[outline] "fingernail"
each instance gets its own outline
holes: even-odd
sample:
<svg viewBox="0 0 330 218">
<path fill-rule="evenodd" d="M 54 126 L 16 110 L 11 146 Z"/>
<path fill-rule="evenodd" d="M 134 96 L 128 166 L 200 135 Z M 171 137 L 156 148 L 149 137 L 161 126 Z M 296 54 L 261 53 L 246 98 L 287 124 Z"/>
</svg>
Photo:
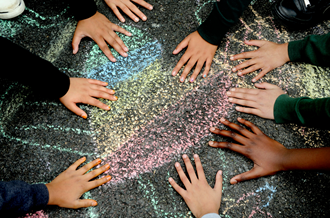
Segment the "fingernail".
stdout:
<svg viewBox="0 0 330 218">
<path fill-rule="evenodd" d="M 147 20 L 147 17 L 143 17 L 143 19 L 142 17 L 143 21 Z"/>
<path fill-rule="evenodd" d="M 174 180 L 171 178 L 169 178 L 168 181 L 171 182 Z"/>
<path fill-rule="evenodd" d="M 175 163 L 175 167 L 179 167 L 181 165 L 179 163 Z"/>
<path fill-rule="evenodd" d="M 232 184 L 237 184 L 237 180 L 232 180 Z"/>
<path fill-rule="evenodd" d="M 225 94 L 230 95 L 231 95 L 231 92 L 228 92 Z"/>
<path fill-rule="evenodd" d="M 198 158 L 199 157 L 198 154 L 194 154 L 194 158 Z"/>
<path fill-rule="evenodd" d="M 221 169 L 218 173 L 221 177 L 222 173 L 222 172 Z"/>
<path fill-rule="evenodd" d="M 173 52 L 177 52 L 176 48 Z"/>
<path fill-rule="evenodd" d="M 107 181 L 110 181 L 111 180 L 111 176 L 107 176 Z"/>
<path fill-rule="evenodd" d="M 231 102 L 233 99 L 231 98 L 227 99 Z"/>
<path fill-rule="evenodd" d="M 137 18 L 136 17 L 134 21 L 137 22 L 140 20 Z"/>
<path fill-rule="evenodd" d="M 150 6 L 149 9 L 152 10 L 153 8 L 153 6 Z"/>
<path fill-rule="evenodd" d="M 236 70 L 236 68 L 232 68 L 232 71 L 235 72 Z"/>
<path fill-rule="evenodd" d="M 252 79 L 252 82 L 256 82 L 256 79 Z"/>
<path fill-rule="evenodd" d="M 213 131 L 216 129 L 213 127 L 211 127 L 210 130 Z"/>
<path fill-rule="evenodd" d="M 113 94 L 115 94 L 115 90 L 111 90 L 113 91 Z"/>
<path fill-rule="evenodd" d="M 105 82 L 107 87 L 108 83 L 108 82 Z"/>
<path fill-rule="evenodd" d="M 126 57 L 129 55 L 126 53 L 124 53 L 123 56 Z"/>
<path fill-rule="evenodd" d="M 107 110 L 110 110 L 111 109 L 110 106 L 107 106 Z"/>
<path fill-rule="evenodd" d="M 86 114 L 82 114 L 81 117 L 85 119 L 87 118 L 87 115 Z"/>
<path fill-rule="evenodd" d="M 104 168 L 109 169 L 110 167 L 110 165 L 108 164 L 104 166 L 106 167 Z"/>
<path fill-rule="evenodd" d="M 172 71 L 172 75 L 173 77 L 176 73 L 176 71 Z"/>
<path fill-rule="evenodd" d="M 241 76 L 243 75 L 242 72 L 238 72 L 238 75 Z"/>
<path fill-rule="evenodd" d="M 207 74 L 203 75 L 203 78 L 207 77 L 206 76 L 206 75 Z"/>
<path fill-rule="evenodd" d="M 234 57 L 232 56 L 231 55 L 230 60 L 234 60 Z"/>
<path fill-rule="evenodd" d="M 116 100 L 118 100 L 118 98 L 119 97 L 115 96 Z"/>
<path fill-rule="evenodd" d="M 131 34 L 129 31 L 128 36 L 132 36 L 132 32 Z"/>
<path fill-rule="evenodd" d="M 125 19 L 121 19 L 121 22 L 125 22 Z"/>
<path fill-rule="evenodd" d="M 243 119 L 239 117 L 236 119 L 240 120 Z"/>
<path fill-rule="evenodd" d="M 184 79 L 182 78 L 179 80 L 182 82 L 184 82 Z"/>
<path fill-rule="evenodd" d="M 211 141 L 210 140 L 209 145 L 213 146 L 215 144 L 213 143 L 215 142 Z"/>
<path fill-rule="evenodd" d="M 191 79 L 190 82 L 193 82 L 194 80 L 195 79 Z"/>
<path fill-rule="evenodd" d="M 235 91 L 235 88 L 231 88 L 233 89 L 230 89 L 230 91 Z"/>
<path fill-rule="evenodd" d="M 92 206 L 96 206 L 97 204 L 97 202 L 92 202 Z"/>
<path fill-rule="evenodd" d="M 188 157 L 185 153 L 182 157 L 182 158 L 186 159 Z"/>
<path fill-rule="evenodd" d="M 240 107 L 238 106 L 235 107 L 236 110 L 240 110 Z"/>
<path fill-rule="evenodd" d="M 127 47 L 126 47 L 124 47 L 124 51 L 126 51 L 127 53 L 128 49 Z"/>
<path fill-rule="evenodd" d="M 101 163 L 101 159 L 97 159 L 96 162 L 96 163 L 100 164 L 98 163 Z"/>
<path fill-rule="evenodd" d="M 223 118 L 221 118 L 220 121 L 223 122 L 226 120 Z"/>
</svg>

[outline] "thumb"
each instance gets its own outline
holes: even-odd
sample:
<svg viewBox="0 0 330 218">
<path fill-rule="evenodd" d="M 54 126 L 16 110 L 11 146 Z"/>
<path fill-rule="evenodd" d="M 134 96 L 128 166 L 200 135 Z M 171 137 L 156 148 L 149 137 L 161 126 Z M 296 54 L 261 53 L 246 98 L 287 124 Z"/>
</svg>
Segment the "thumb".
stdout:
<svg viewBox="0 0 330 218">
<path fill-rule="evenodd" d="M 80 208 L 93 206 L 97 206 L 97 202 L 95 200 L 89 199 L 80 199 L 76 200 L 74 208 L 76 209 Z"/>
<path fill-rule="evenodd" d="M 190 36 L 187 36 L 184 40 L 179 43 L 179 44 L 173 52 L 173 54 L 177 54 L 184 48 L 188 46 L 189 39 L 188 37 Z"/>
<path fill-rule="evenodd" d="M 81 109 L 73 102 L 67 103 L 65 103 L 61 101 L 65 107 L 66 107 L 71 111 L 77 115 L 85 119 L 87 118 L 87 114 Z"/>
<path fill-rule="evenodd" d="M 222 190 L 222 183 L 223 181 L 222 172 L 223 171 L 219 170 L 216 175 L 216 181 L 214 187 L 215 190 L 221 194 Z"/>
<path fill-rule="evenodd" d="M 73 54 L 76 54 L 77 53 L 79 49 L 79 45 L 81 40 L 84 36 L 81 34 L 80 34 L 76 31 L 74 34 L 72 41 Z"/>
<path fill-rule="evenodd" d="M 265 82 L 261 82 L 263 83 L 256 83 L 255 86 L 260 89 L 269 89 L 267 90 L 271 89 L 278 88 L 278 86 Z"/>
<path fill-rule="evenodd" d="M 258 169 L 254 167 L 254 168 L 251 169 L 251 170 L 238 175 L 234 176 L 230 181 L 231 184 L 235 184 L 239 182 L 241 182 L 252 179 L 261 177 L 262 176 L 260 172 L 260 170 L 258 170 Z"/>
</svg>

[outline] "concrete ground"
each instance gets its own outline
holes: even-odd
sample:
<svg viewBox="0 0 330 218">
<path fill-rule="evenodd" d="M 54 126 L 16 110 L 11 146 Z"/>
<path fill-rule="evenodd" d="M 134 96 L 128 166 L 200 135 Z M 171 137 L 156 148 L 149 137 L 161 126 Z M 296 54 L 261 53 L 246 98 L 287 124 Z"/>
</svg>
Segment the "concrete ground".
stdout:
<svg viewBox="0 0 330 218">
<path fill-rule="evenodd" d="M 0 34 L 52 63 L 69 76 L 93 78 L 108 82 L 119 98 L 116 102 L 104 101 L 113 108 L 107 112 L 91 106 L 80 105 L 88 114 L 86 121 L 68 110 L 57 100 L 49 100 L 40 98 L 28 88 L 14 82 L 0 80 L 0 177 L 2 181 L 21 180 L 31 183 L 48 183 L 80 157 L 86 156 L 89 161 L 101 156 L 102 162 L 111 164 L 110 172 L 104 173 L 113 176 L 110 182 L 85 194 L 82 198 L 91 198 L 98 201 L 98 207 L 74 210 L 50 206 L 26 217 L 193 217 L 184 201 L 167 182 L 169 176 L 179 181 L 174 165 L 177 160 L 182 164 L 181 154 L 188 154 L 191 158 L 194 153 L 199 154 L 209 183 L 213 186 L 216 172 L 220 169 L 224 171 L 223 196 L 220 211 L 221 217 L 329 217 L 330 201 L 326 199 L 329 195 L 330 176 L 328 172 L 290 171 L 233 185 L 229 183 L 230 178 L 252 168 L 253 164 L 250 160 L 235 152 L 212 148 L 207 145 L 208 140 L 228 141 L 207 131 L 210 126 L 220 126 L 219 118 L 224 117 L 235 122 L 239 116 L 253 122 L 266 134 L 289 148 L 308 148 L 329 146 L 329 131 L 289 124 L 283 125 L 251 115 L 236 112 L 225 94 L 232 87 L 253 87 L 251 80 L 256 72 L 240 78 L 229 70 L 238 63 L 228 60 L 231 55 L 253 49 L 243 44 L 244 39 L 262 39 L 280 43 L 301 39 L 310 34 L 326 34 L 330 28 L 330 20 L 305 30 L 289 30 L 277 23 L 270 11 L 272 1 L 256 0 L 246 10 L 237 25 L 230 29 L 217 51 L 213 60 L 211 72 L 206 79 L 198 78 L 196 83 L 179 83 L 178 76 L 172 77 L 171 72 L 183 53 L 172 55 L 173 49 L 207 17 L 214 5 L 208 0 L 148 0 L 155 8 L 151 11 L 139 7 L 148 16 L 148 21 L 135 23 L 125 16 L 126 22 L 121 24 L 103 0 L 97 0 L 98 10 L 113 22 L 132 32 L 132 37 L 120 36 L 131 51 L 126 59 L 116 55 L 117 63 L 109 62 L 93 41 L 86 38 L 81 42 L 78 54 L 72 55 L 71 41 L 76 23 L 68 9 L 68 5 L 55 0 L 42 1 L 25 0 L 27 9 L 20 17 L 10 20 L 0 20 Z M 278 85 L 292 96 L 329 97 L 329 69 L 301 63 L 289 63 L 267 74 L 262 80 Z M 3 63 L 2 73 L 14 73 L 15 65 L 8 68 Z"/>
</svg>

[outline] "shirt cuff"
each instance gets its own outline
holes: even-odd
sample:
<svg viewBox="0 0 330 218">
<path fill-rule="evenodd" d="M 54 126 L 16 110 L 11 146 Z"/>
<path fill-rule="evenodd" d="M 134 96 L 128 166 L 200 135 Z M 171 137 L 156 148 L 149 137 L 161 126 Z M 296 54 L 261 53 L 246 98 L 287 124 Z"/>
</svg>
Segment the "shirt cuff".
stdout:
<svg viewBox="0 0 330 218">
<path fill-rule="evenodd" d="M 206 214 L 201 217 L 203 218 L 221 218 L 219 214 L 213 213 L 208 213 L 210 214 Z"/>
<path fill-rule="evenodd" d="M 77 21 L 87 19 L 93 16 L 97 11 L 96 3 L 92 0 L 70 0 L 70 6 L 71 12 L 74 16 Z"/>
</svg>

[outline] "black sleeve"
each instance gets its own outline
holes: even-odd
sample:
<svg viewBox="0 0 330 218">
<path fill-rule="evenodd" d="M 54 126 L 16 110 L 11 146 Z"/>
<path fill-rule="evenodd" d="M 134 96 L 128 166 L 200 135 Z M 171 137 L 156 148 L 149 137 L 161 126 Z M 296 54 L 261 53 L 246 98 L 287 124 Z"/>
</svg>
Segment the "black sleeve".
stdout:
<svg viewBox="0 0 330 218">
<path fill-rule="evenodd" d="M 214 3 L 214 8 L 209 16 L 201 25 L 197 30 L 203 39 L 210 43 L 215 45 L 219 45 L 222 39 L 226 33 L 229 29 L 231 27 L 238 22 L 239 17 L 241 16 L 243 12 L 252 0 L 220 0 L 220 2 Z"/>
<path fill-rule="evenodd" d="M 0 77 L 8 79 L 19 82 L 25 85 L 29 86 L 39 95 L 50 98 L 59 98 L 65 95 L 69 89 L 70 84 L 70 80 L 68 76 L 60 71 L 54 66 L 49 62 L 33 54 L 27 50 L 21 47 L 2 37 L 0 37 L 1 55 L 0 53 L 1 62 L 5 64 L 6 68 L 1 70 Z"/>
<path fill-rule="evenodd" d="M 12 181 L 8 182 L 0 182 L 0 214 L 5 216 L 3 217 L 15 217 L 24 215 L 29 212 L 33 210 L 39 210 L 46 206 L 49 200 L 49 193 L 47 188 L 45 184 L 40 184 L 30 185 L 22 181 Z"/>
<path fill-rule="evenodd" d="M 92 16 L 97 12 L 97 8 L 95 2 L 92 0 L 69 0 L 69 1 L 71 12 L 74 15 L 75 19 L 79 21 L 80 20 L 86 19 Z"/>
</svg>

